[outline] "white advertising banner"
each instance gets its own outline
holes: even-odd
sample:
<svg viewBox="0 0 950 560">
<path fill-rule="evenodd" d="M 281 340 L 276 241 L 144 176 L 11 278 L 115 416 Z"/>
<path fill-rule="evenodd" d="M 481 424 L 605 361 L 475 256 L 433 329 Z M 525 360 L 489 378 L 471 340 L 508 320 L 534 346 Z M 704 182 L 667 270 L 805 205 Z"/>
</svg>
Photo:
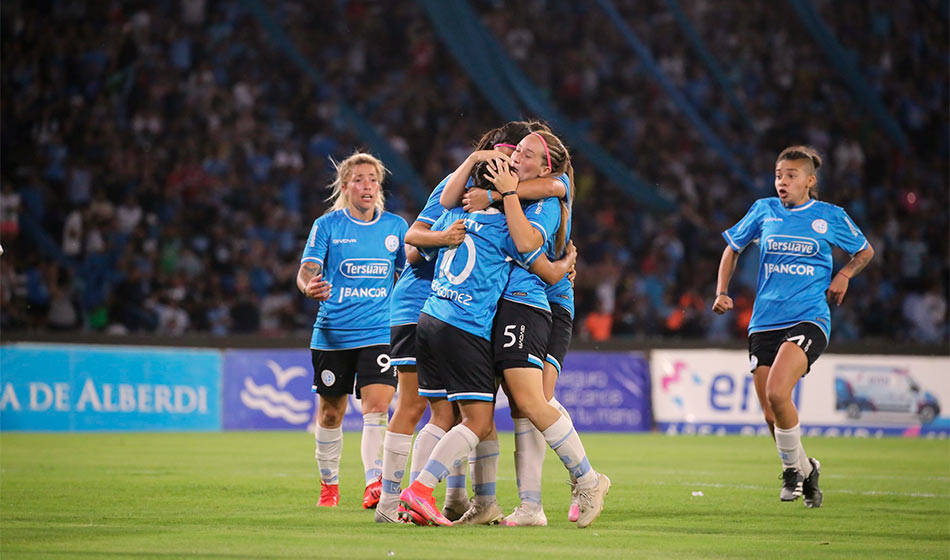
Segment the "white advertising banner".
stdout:
<svg viewBox="0 0 950 560">
<path fill-rule="evenodd" d="M 946 437 L 950 434 L 950 357 L 890 356 L 872 356 L 829 354 L 820 357 L 808 375 L 800 381 L 792 396 L 799 410 L 801 424 L 806 435 L 850 436 L 877 437 L 887 435 Z M 747 352 L 722 350 L 656 350 L 650 355 L 654 418 L 659 429 L 672 433 L 768 433 L 754 386 Z"/>
</svg>

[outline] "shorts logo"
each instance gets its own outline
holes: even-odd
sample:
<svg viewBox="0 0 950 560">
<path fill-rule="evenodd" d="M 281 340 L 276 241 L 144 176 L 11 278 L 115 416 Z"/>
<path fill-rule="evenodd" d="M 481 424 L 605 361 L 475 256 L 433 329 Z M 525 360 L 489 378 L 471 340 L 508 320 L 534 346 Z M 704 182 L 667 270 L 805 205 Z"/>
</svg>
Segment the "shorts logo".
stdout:
<svg viewBox="0 0 950 560">
<path fill-rule="evenodd" d="M 775 254 L 799 256 L 813 256 L 819 254 L 819 247 L 818 243 L 815 239 L 803 237 L 783 235 L 775 235 L 765 238 L 765 252 L 771 254 Z"/>
<path fill-rule="evenodd" d="M 758 358 L 755 354 L 750 357 L 750 371 L 754 371 L 757 368 L 758 364 Z"/>
<path fill-rule="evenodd" d="M 399 243 L 398 237 L 394 235 L 388 235 L 385 239 L 384 243 L 386 249 L 392 252 L 397 250 Z"/>
<path fill-rule="evenodd" d="M 819 234 L 823 234 L 827 232 L 828 228 L 828 224 L 824 219 L 818 218 L 813 221 L 811 225 L 813 230 Z"/>
<path fill-rule="evenodd" d="M 376 278 L 380 279 L 388 277 L 390 272 L 390 262 L 384 259 L 363 258 L 345 259 L 340 265 L 340 271 L 346 278 Z"/>
<path fill-rule="evenodd" d="M 333 372 L 329 370 L 323 370 L 321 373 L 321 379 L 326 387 L 332 386 L 335 382 L 336 378 Z"/>
</svg>

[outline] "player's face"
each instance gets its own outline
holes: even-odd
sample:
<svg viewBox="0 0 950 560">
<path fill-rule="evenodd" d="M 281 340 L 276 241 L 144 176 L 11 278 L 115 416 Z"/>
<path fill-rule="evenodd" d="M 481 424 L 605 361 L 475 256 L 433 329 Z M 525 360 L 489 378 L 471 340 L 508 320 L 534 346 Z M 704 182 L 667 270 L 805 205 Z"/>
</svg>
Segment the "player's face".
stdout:
<svg viewBox="0 0 950 560">
<path fill-rule="evenodd" d="M 519 181 L 525 181 L 550 174 L 550 169 L 547 165 L 543 142 L 535 135 L 531 134 L 521 140 L 511 156 L 512 165 L 519 177 Z"/>
<path fill-rule="evenodd" d="M 375 166 L 368 163 L 356 164 L 352 169 L 350 176 L 344 186 L 344 191 L 349 200 L 349 204 L 362 212 L 370 211 L 375 206 L 380 190 L 379 178 Z"/>
<path fill-rule="evenodd" d="M 808 160 L 783 160 L 776 163 L 775 174 L 775 188 L 782 203 L 787 206 L 797 206 L 807 201 L 809 189 L 815 184 L 816 180 L 811 164 Z"/>
</svg>

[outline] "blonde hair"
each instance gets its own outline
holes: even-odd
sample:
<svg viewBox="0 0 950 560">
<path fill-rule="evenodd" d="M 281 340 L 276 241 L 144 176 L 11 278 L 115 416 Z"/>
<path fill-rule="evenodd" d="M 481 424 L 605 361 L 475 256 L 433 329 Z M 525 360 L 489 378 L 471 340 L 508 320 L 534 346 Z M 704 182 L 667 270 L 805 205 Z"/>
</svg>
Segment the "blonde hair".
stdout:
<svg viewBox="0 0 950 560">
<path fill-rule="evenodd" d="M 813 166 L 814 170 L 813 174 L 816 178 L 816 182 L 809 190 L 809 198 L 818 199 L 818 187 L 817 183 L 818 177 L 818 170 L 822 163 L 822 159 L 815 148 L 805 145 L 794 145 L 786 148 L 779 154 L 776 163 L 786 160 L 794 161 L 801 160 L 810 160 Z"/>
<path fill-rule="evenodd" d="M 346 208 L 349 204 L 348 196 L 344 196 L 343 186 L 352 178 L 353 169 L 356 165 L 365 164 L 373 165 L 376 171 L 380 188 L 375 204 L 377 210 L 381 213 L 385 208 L 385 195 L 382 187 L 386 174 L 390 172 L 379 159 L 368 153 L 356 151 L 341 162 L 337 162 L 331 158 L 331 162 L 336 171 L 336 178 L 329 186 L 332 194 L 327 198 L 328 202 L 332 201 L 331 207 L 326 211 L 328 213 Z"/>
<path fill-rule="evenodd" d="M 550 156 L 551 176 L 567 174 L 570 185 L 570 191 L 568 199 L 573 204 L 575 192 L 574 173 L 570 155 L 566 147 L 558 137 L 546 129 L 532 131 L 531 135 L 537 135 L 543 138 Z M 555 253 L 560 256 L 567 244 L 567 228 L 571 215 L 571 207 L 562 198 L 560 202 L 561 208 L 561 223 L 556 235 Z M 542 164 L 547 164 L 547 153 L 542 156 Z"/>
</svg>

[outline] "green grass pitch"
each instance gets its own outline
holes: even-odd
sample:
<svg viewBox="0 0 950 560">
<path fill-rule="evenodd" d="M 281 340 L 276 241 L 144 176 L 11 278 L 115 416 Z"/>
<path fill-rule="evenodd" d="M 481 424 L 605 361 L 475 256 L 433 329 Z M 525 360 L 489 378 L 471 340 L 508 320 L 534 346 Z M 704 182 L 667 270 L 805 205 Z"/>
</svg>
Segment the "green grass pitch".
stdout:
<svg viewBox="0 0 950 560">
<path fill-rule="evenodd" d="M 814 510 L 778 500 L 780 466 L 772 441 L 762 437 L 673 437 L 655 434 L 587 434 L 583 436 L 592 464 L 614 481 L 603 514 L 589 529 L 579 530 L 566 520 L 569 494 L 565 470 L 549 451 L 544 472 L 544 503 L 550 526 L 543 528 L 463 527 L 430 528 L 372 523 L 373 512 L 360 509 L 362 482 L 358 433 L 346 433 L 341 471 L 342 506 L 331 510 L 314 507 L 319 488 L 312 435 L 301 432 L 250 432 L 244 433 L 0 434 L 0 556 L 4 558 L 273 558 L 518 559 L 579 558 L 950 558 L 950 442 L 944 440 L 807 438 L 806 449 L 821 460 L 824 507 Z M 506 513 L 516 505 L 517 494 L 513 471 L 513 435 L 502 434 L 497 496 Z M 440 504 L 444 489 L 435 490 Z"/>
</svg>

